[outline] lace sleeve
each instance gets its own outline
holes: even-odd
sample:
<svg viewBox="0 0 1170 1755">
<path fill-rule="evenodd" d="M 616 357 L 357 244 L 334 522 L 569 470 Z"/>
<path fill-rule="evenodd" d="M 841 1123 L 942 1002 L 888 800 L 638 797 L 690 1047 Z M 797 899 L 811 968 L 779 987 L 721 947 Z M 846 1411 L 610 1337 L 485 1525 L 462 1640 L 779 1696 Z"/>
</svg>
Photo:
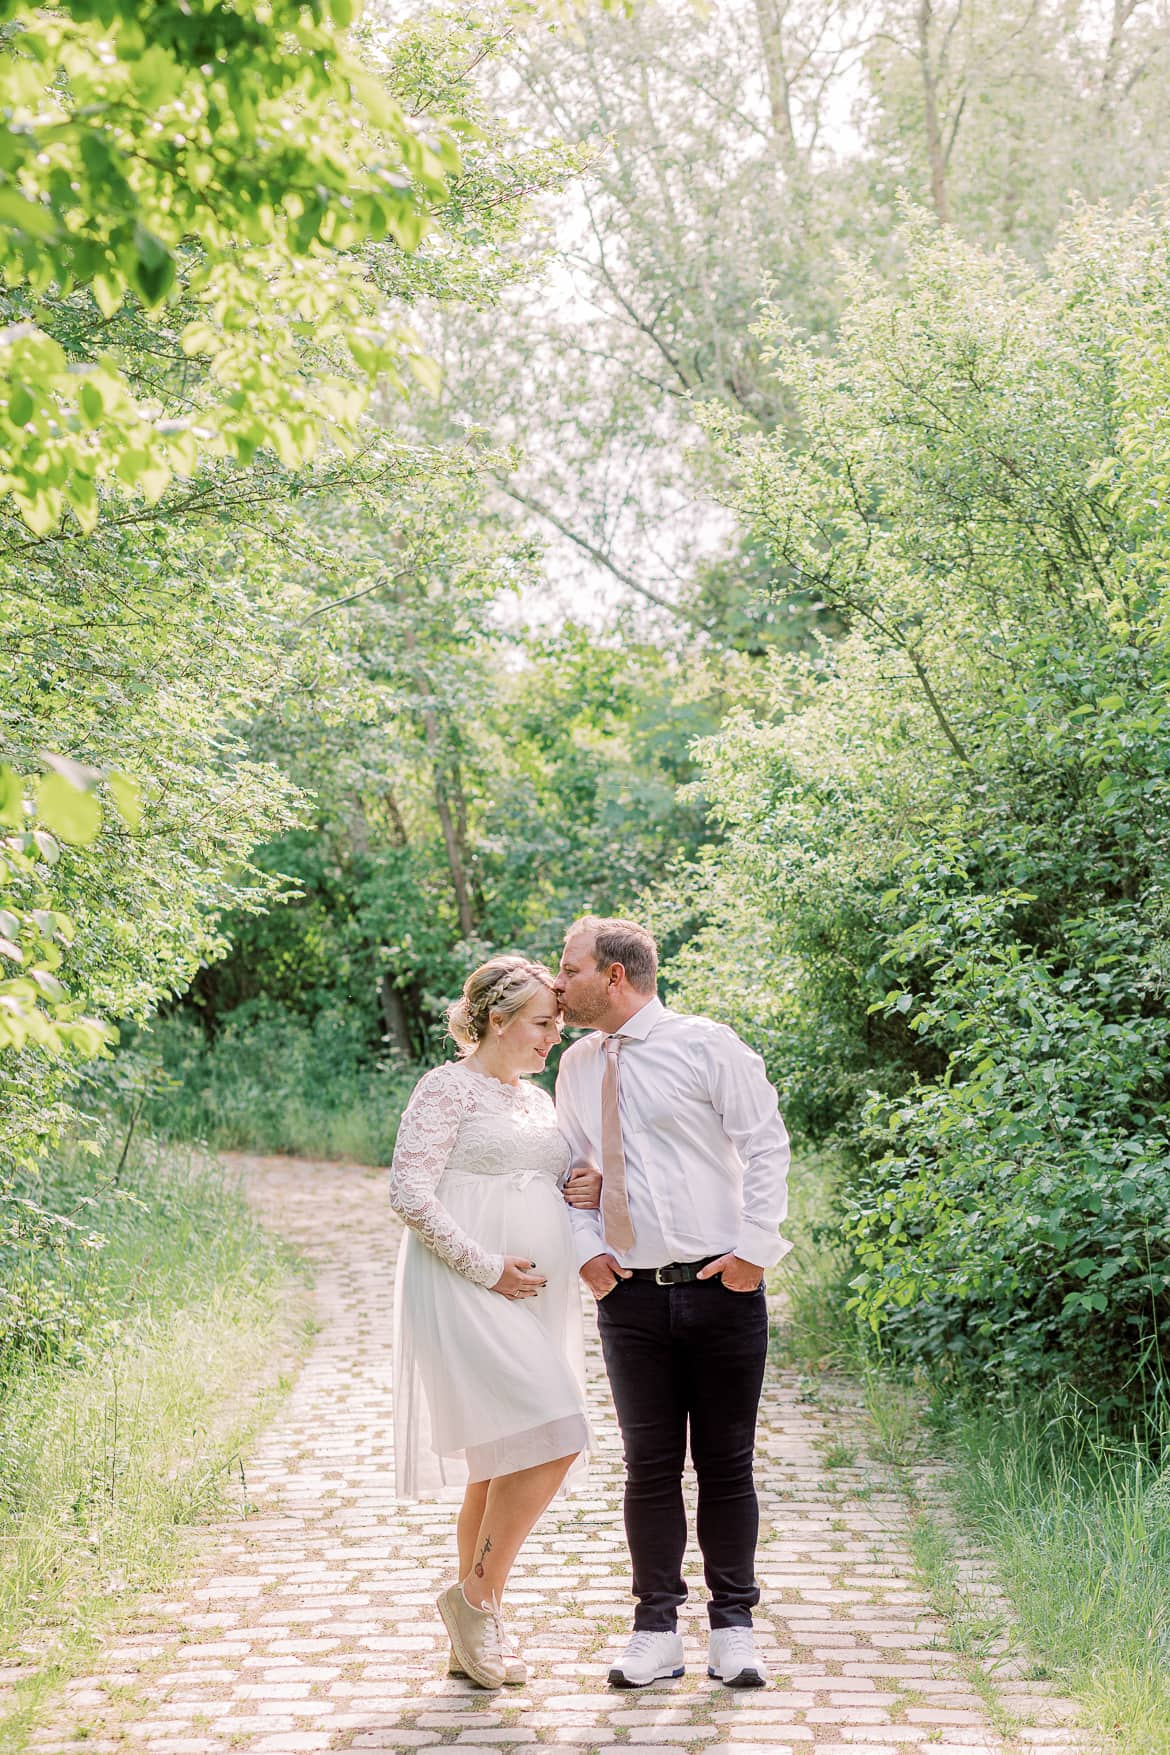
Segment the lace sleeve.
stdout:
<svg viewBox="0 0 1170 1755">
<path fill-rule="evenodd" d="M 504 1257 L 485 1250 L 460 1228 L 434 1193 L 455 1142 L 462 1113 L 461 1093 L 451 1082 L 447 1069 L 439 1067 L 424 1075 L 415 1088 L 400 1124 L 389 1177 L 389 1197 L 394 1210 L 422 1241 L 453 1269 L 478 1284 L 490 1288 L 504 1271 Z"/>
</svg>

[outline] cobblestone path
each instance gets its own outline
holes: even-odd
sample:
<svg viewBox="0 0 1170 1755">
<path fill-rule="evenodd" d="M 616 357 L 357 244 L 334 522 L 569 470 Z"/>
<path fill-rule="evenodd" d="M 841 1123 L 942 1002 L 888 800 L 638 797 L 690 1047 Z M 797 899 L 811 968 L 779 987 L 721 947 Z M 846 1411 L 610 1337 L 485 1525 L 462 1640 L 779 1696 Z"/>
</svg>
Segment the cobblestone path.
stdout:
<svg viewBox="0 0 1170 1755">
<path fill-rule="evenodd" d="M 446 1675 L 446 1650 L 432 1600 L 454 1573 L 453 1511 L 445 1505 L 396 1506 L 389 1474 L 392 1272 L 398 1241 L 381 1178 L 359 1170 L 281 1159 L 235 1159 L 265 1217 L 315 1262 L 320 1330 L 291 1394 L 247 1461 L 248 1496 L 256 1514 L 202 1531 L 188 1582 L 171 1602 L 147 1604 L 140 1627 L 107 1650 L 94 1674 L 69 1688 L 66 1712 L 39 1751 L 118 1750 L 170 1755 L 337 1750 L 404 1752 L 446 1746 L 498 1755 L 510 1745 L 555 1744 L 590 1754 L 698 1755 L 715 1746 L 726 1755 L 911 1755 L 918 1750 L 1027 1751 L 1066 1755 L 1080 1744 L 1060 1723 L 1068 1708 L 1008 1666 L 999 1693 L 1015 1722 L 997 1735 L 912 1577 L 902 1501 L 834 1417 L 802 1397 L 793 1374 L 769 1372 L 758 1451 L 762 1507 L 760 1644 L 775 1678 L 768 1690 L 735 1693 L 707 1680 L 703 1594 L 697 1553 L 689 1554 L 685 1678 L 636 1693 L 607 1690 L 607 1665 L 629 1626 L 630 1600 L 620 1509 L 620 1445 L 595 1342 L 591 1357 L 593 1409 L 601 1446 L 585 1493 L 556 1503 L 520 1556 L 509 1613 L 534 1671 L 529 1687 L 489 1695 Z"/>
</svg>

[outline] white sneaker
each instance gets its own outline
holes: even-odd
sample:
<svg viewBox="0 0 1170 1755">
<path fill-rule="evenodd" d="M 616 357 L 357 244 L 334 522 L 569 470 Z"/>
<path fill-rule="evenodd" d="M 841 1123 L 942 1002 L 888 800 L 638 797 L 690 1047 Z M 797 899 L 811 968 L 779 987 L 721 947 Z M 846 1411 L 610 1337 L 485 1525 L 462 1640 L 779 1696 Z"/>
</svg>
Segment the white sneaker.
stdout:
<svg viewBox="0 0 1170 1755">
<path fill-rule="evenodd" d="M 646 1686 L 657 1680 L 678 1678 L 684 1674 L 684 1656 L 682 1640 L 677 1632 L 634 1631 L 619 1662 L 609 1670 L 609 1685 L 620 1688 L 637 1688 Z"/>
<path fill-rule="evenodd" d="M 766 1686 L 767 1674 L 756 1653 L 751 1627 L 732 1627 L 710 1630 L 708 1676 L 734 1688 L 752 1688 Z"/>
<path fill-rule="evenodd" d="M 437 1606 L 446 1626 L 453 1650 L 463 1672 L 481 1687 L 494 1690 L 504 1685 L 506 1670 L 499 1617 L 495 1606 L 481 1610 L 468 1602 L 461 1584 L 456 1582 L 441 1593 L 437 1601 Z"/>
</svg>

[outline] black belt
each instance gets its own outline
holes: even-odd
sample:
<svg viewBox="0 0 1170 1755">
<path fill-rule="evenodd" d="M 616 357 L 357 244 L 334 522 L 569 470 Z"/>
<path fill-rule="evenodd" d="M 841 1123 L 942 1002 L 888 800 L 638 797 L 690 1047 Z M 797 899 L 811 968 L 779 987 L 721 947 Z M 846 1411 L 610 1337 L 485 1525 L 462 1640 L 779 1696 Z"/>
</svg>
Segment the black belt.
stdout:
<svg viewBox="0 0 1170 1755">
<path fill-rule="evenodd" d="M 690 1283 L 698 1279 L 699 1271 L 720 1257 L 713 1255 L 693 1262 L 683 1263 L 677 1262 L 668 1264 L 659 1268 L 635 1268 L 628 1271 L 629 1277 L 636 1280 L 649 1281 L 662 1286 L 667 1286 Z"/>
</svg>

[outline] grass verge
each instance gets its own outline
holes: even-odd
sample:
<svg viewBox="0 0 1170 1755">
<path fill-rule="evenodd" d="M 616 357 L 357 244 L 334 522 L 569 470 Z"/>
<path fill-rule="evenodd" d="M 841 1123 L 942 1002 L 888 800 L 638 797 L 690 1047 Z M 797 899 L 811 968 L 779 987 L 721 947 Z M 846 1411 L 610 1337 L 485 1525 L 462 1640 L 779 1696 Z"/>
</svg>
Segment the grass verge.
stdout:
<svg viewBox="0 0 1170 1755">
<path fill-rule="evenodd" d="M 291 1257 L 256 1224 L 237 1189 L 210 1162 L 147 1150 L 123 1171 L 116 1191 L 90 1170 L 89 1223 L 106 1227 L 104 1249 L 80 1248 L 43 1263 L 58 1279 L 57 1305 L 74 1316 L 50 1357 L 29 1346 L 9 1352 L 0 1389 L 0 1661 L 12 1670 L 0 1705 L 0 1752 L 22 1752 L 58 1687 L 82 1666 L 99 1636 L 131 1608 L 140 1593 L 165 1585 L 186 1560 L 182 1530 L 247 1501 L 242 1453 L 306 1334 L 307 1291 Z M 71 1166 L 63 1179 L 73 1185 L 79 1172 Z"/>
<path fill-rule="evenodd" d="M 920 1380 L 909 1386 L 846 1312 L 848 1266 L 835 1240 L 831 1217 L 833 1161 L 823 1155 L 796 1169 L 793 1180 L 794 1250 L 772 1281 L 786 1305 L 775 1326 L 772 1351 L 779 1362 L 831 1379 L 835 1375 L 861 1381 L 876 1457 L 894 1471 L 905 1493 L 915 1565 L 936 1609 L 947 1621 L 955 1651 L 997 1730 L 1010 1739 L 1015 1723 L 1010 1691 L 1000 1694 L 997 1673 L 1006 1641 L 1033 1660 L 1024 1678 L 1045 1679 L 1080 1703 L 1082 1724 L 1125 1755 L 1170 1755 L 1170 1465 L 1141 1444 L 1121 1442 L 1096 1422 L 1091 1409 L 988 1406 Z M 962 1552 L 987 1560 L 1007 1613 L 968 1581 Z M 919 1465 L 927 1455 L 942 1457 L 944 1498 L 921 1491 Z"/>
<path fill-rule="evenodd" d="M 1090 1414 L 1075 1409 L 1042 1417 L 1023 1409 L 996 1416 L 981 1410 L 946 1411 L 941 1422 L 956 1503 L 963 1521 L 994 1559 L 999 1580 L 1013 1607 L 1024 1642 L 1085 1706 L 1087 1722 L 1129 1755 L 1170 1755 L 1170 1466 L 1159 1467 L 1144 1449 L 1098 1432 Z"/>
</svg>

